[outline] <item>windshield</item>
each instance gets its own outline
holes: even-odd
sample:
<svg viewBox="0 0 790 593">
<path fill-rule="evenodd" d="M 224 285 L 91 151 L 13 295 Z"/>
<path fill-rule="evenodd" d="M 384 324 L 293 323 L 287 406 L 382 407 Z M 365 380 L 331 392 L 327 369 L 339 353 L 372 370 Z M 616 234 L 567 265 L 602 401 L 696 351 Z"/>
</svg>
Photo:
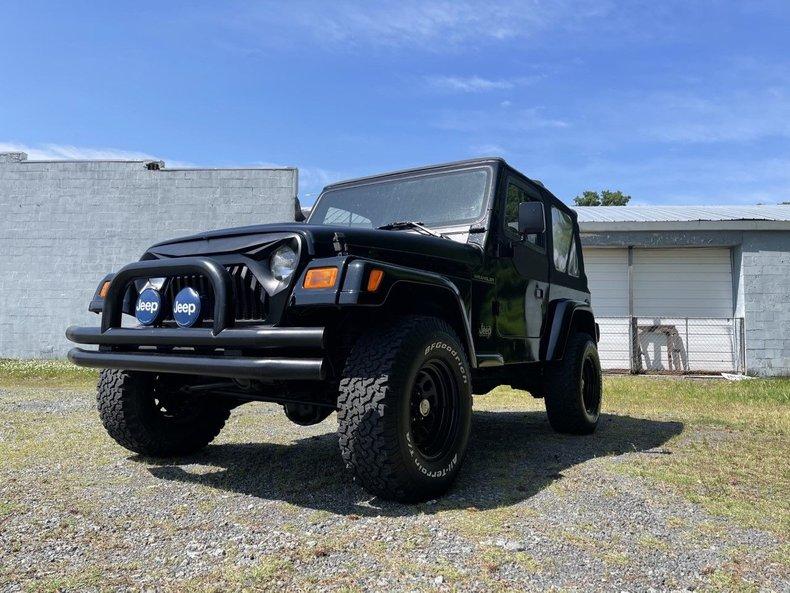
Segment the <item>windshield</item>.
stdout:
<svg viewBox="0 0 790 593">
<path fill-rule="evenodd" d="M 313 224 L 352 226 L 375 228 L 395 222 L 412 221 L 435 227 L 473 222 L 482 216 L 485 205 L 486 190 L 490 174 L 488 167 L 438 173 L 411 178 L 377 181 L 362 185 L 328 190 L 321 195 L 310 216 L 309 222 Z"/>
</svg>

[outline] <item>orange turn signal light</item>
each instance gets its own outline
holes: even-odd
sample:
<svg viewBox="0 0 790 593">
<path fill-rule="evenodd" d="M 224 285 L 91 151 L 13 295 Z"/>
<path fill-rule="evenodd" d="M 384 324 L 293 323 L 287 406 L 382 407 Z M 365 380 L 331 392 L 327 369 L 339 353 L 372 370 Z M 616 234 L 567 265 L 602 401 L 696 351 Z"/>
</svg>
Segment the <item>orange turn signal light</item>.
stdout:
<svg viewBox="0 0 790 593">
<path fill-rule="evenodd" d="M 313 268 L 308 270 L 303 281 L 303 287 L 306 289 L 322 289 L 331 288 L 334 286 L 337 279 L 338 271 L 338 267 L 324 267 L 320 268 Z"/>
<path fill-rule="evenodd" d="M 109 281 L 105 281 L 102 286 L 99 292 L 99 296 L 103 299 L 107 296 L 110 286 L 111 282 Z"/>
<path fill-rule="evenodd" d="M 383 278 L 384 274 L 383 270 L 377 269 L 373 269 L 370 273 L 367 284 L 367 290 L 370 292 L 376 292 L 380 286 Z"/>
</svg>

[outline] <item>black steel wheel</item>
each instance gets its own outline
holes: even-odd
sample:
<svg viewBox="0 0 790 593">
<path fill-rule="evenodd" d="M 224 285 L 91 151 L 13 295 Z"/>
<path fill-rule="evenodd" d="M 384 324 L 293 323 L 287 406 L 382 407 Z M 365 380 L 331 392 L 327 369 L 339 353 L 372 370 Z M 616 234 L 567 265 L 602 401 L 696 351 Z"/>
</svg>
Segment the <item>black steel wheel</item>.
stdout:
<svg viewBox="0 0 790 593">
<path fill-rule="evenodd" d="M 564 355 L 562 360 L 550 364 L 547 369 L 547 389 L 545 401 L 549 421 L 552 427 L 558 432 L 573 434 L 590 434 L 596 429 L 599 419 L 602 397 L 602 376 L 596 343 L 592 337 L 584 333 L 574 333 L 568 339 Z"/>
<path fill-rule="evenodd" d="M 469 368 L 463 348 L 453 329 L 445 321 L 431 317 L 409 316 L 398 318 L 386 327 L 374 328 L 358 340 L 348 357 L 340 384 L 338 424 L 340 446 L 344 461 L 356 480 L 371 492 L 379 496 L 404 502 L 413 502 L 434 498 L 446 491 L 456 477 L 466 451 L 471 421 L 471 392 Z"/>
<path fill-rule="evenodd" d="M 460 426 L 460 407 L 458 403 L 458 387 L 455 377 L 447 364 L 441 359 L 428 360 L 418 371 L 411 391 L 410 404 L 410 429 L 414 448 L 427 460 L 434 460 L 442 456 L 453 443 Z"/>
<path fill-rule="evenodd" d="M 594 357 L 588 352 L 583 361 L 581 380 L 581 388 L 582 398 L 585 410 L 588 416 L 595 417 L 599 414 L 601 401 L 601 383 L 601 371 Z"/>
</svg>

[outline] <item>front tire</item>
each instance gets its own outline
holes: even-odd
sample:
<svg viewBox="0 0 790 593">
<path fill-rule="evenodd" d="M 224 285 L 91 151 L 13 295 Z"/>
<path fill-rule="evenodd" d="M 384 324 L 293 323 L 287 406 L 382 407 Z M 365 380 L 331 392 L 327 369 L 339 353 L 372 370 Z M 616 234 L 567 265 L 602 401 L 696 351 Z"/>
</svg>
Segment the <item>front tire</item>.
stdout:
<svg viewBox="0 0 790 593">
<path fill-rule="evenodd" d="M 550 425 L 556 432 L 581 435 L 594 433 L 599 420 L 602 395 L 602 376 L 599 357 L 595 341 L 590 335 L 583 333 L 574 333 L 568 339 L 563 360 L 551 363 L 547 370 L 547 391 L 545 397 L 545 404 Z"/>
<path fill-rule="evenodd" d="M 98 410 L 102 422 L 109 435 L 120 445 L 133 452 L 152 457 L 166 457 L 189 454 L 202 449 L 219 434 L 230 414 L 230 407 L 221 403 L 179 394 L 176 385 L 157 375 L 149 373 L 105 369 L 101 371 L 97 393 Z"/>
<path fill-rule="evenodd" d="M 436 498 L 447 490 L 455 478 L 465 454 L 470 430 L 472 405 L 469 366 L 462 346 L 453 329 L 442 320 L 432 317 L 411 316 L 397 318 L 391 325 L 369 331 L 358 340 L 348 357 L 340 384 L 338 422 L 341 453 L 348 469 L 367 490 L 380 497 L 405 502 L 415 502 Z"/>
</svg>

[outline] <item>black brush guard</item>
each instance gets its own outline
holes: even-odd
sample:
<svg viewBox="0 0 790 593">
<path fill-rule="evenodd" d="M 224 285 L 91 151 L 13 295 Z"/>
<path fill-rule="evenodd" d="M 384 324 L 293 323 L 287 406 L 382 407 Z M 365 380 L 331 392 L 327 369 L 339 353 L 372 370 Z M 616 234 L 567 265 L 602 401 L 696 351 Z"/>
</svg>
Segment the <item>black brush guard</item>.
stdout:
<svg viewBox="0 0 790 593">
<path fill-rule="evenodd" d="M 208 257 L 190 257 L 167 260 L 142 261 L 125 266 L 112 279 L 103 304 L 101 327 L 69 327 L 65 334 L 71 342 L 101 346 L 99 350 L 71 349 L 67 357 L 77 366 L 261 380 L 321 380 L 325 378 L 324 327 L 280 327 L 257 325 L 234 328 L 232 279 L 225 267 Z M 141 278 L 183 276 L 191 274 L 202 274 L 211 284 L 214 296 L 213 324 L 211 328 L 121 328 L 123 299 L 130 283 Z M 224 350 L 265 352 L 268 356 L 250 355 L 240 356 L 227 354 Z M 211 350 L 210 354 L 173 352 L 172 348 L 189 348 Z M 139 347 L 161 347 L 171 351 L 165 352 L 130 350 Z M 291 353 L 286 356 L 277 356 L 277 351 Z M 306 354 L 294 356 L 294 351 Z"/>
</svg>

